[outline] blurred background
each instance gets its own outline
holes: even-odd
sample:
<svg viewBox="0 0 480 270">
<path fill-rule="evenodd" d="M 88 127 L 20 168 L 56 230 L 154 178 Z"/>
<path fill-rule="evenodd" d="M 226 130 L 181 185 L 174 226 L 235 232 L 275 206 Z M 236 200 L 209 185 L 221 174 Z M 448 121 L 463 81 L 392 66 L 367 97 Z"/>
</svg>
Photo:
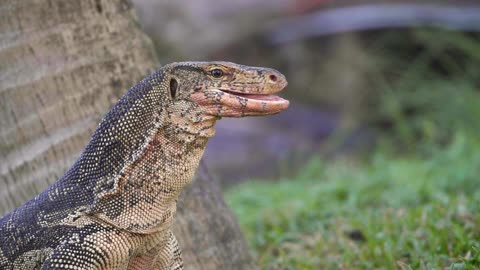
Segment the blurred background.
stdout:
<svg viewBox="0 0 480 270">
<path fill-rule="evenodd" d="M 291 101 L 291 107 L 284 113 L 269 118 L 225 119 L 219 122 L 216 136 L 210 141 L 205 158 L 207 167 L 224 188 L 227 200 L 235 212 L 262 268 L 267 269 L 479 269 L 479 218 L 478 214 L 480 163 L 480 3 L 476 1 L 391 1 L 275 0 L 187 1 L 133 0 L 140 23 L 153 40 L 162 63 L 186 60 L 224 60 L 249 65 L 273 67 L 285 74 L 290 84 L 282 95 Z"/>
<path fill-rule="evenodd" d="M 329 157 L 344 153 L 349 154 L 371 149 L 384 139 L 401 150 L 418 151 L 427 143 L 446 144 L 458 129 L 473 131 L 478 130 L 475 82 L 478 86 L 478 62 L 480 54 L 476 32 L 480 30 L 480 7 L 468 2 L 446 1 L 441 5 L 434 1 L 389 1 L 266 0 L 262 1 L 245 0 L 223 1 L 168 1 L 134 0 L 141 24 L 154 41 L 162 63 L 186 60 L 225 60 L 250 65 L 273 67 L 285 73 L 290 83 L 283 95 L 291 100 L 291 108 L 283 114 L 269 118 L 232 120 L 226 119 L 220 122 L 217 136 L 211 141 L 206 157 L 207 164 L 227 185 L 253 177 L 276 177 L 295 172 L 313 155 L 320 154 Z"/>
<path fill-rule="evenodd" d="M 479 204 L 480 126 L 480 3 L 476 1 L 366 1 L 292 0 L 170 1 L 134 0 L 141 24 L 154 41 L 161 63 L 188 60 L 225 60 L 249 65 L 274 67 L 285 74 L 290 84 L 282 95 L 291 100 L 291 107 L 284 113 L 269 118 L 225 119 L 219 122 L 216 135 L 209 144 L 205 159 L 208 168 L 224 188 L 227 200 L 235 212 L 262 269 L 479 269 Z"/>
</svg>

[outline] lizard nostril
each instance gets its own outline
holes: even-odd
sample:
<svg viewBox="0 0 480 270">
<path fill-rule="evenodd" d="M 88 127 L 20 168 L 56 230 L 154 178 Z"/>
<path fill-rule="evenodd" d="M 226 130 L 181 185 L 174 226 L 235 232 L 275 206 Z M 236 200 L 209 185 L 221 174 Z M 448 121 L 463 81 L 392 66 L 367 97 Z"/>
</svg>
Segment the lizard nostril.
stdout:
<svg viewBox="0 0 480 270">
<path fill-rule="evenodd" d="M 276 82 L 278 78 L 277 77 L 276 75 L 273 74 L 269 75 L 269 77 L 270 81 L 275 82 Z"/>
</svg>

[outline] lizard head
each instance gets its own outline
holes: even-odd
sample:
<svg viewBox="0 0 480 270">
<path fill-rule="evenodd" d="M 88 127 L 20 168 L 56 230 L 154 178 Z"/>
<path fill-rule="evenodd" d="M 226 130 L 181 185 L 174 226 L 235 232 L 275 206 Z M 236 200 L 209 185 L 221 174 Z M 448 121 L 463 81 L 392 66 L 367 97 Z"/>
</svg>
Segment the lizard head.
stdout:
<svg viewBox="0 0 480 270">
<path fill-rule="evenodd" d="M 274 94 L 280 91 L 287 86 L 287 81 L 283 74 L 273 69 L 267 68 L 246 66 L 228 62 L 181 62 L 169 64 L 164 67 L 170 75 L 168 83 L 172 100 L 192 102 L 197 104 L 202 113 L 210 116 L 219 117 L 236 117 L 269 115 L 278 113 L 286 109 L 290 105 L 288 101 L 279 97 Z"/>
</svg>

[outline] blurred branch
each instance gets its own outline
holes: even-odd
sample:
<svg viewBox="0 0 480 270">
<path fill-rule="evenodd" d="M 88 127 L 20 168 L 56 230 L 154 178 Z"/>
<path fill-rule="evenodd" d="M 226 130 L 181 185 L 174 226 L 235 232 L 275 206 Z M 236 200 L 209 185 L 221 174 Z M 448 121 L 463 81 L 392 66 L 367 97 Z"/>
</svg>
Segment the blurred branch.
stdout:
<svg viewBox="0 0 480 270">
<path fill-rule="evenodd" d="M 443 27 L 465 31 L 480 31 L 480 6 L 445 6 L 421 4 L 371 4 L 352 7 L 347 7 L 324 10 L 305 15 L 283 20 L 277 23 L 270 30 L 269 36 L 270 42 L 277 44 L 286 43 L 313 37 L 333 34 L 345 32 L 392 28 L 420 26 L 432 26 Z"/>
</svg>

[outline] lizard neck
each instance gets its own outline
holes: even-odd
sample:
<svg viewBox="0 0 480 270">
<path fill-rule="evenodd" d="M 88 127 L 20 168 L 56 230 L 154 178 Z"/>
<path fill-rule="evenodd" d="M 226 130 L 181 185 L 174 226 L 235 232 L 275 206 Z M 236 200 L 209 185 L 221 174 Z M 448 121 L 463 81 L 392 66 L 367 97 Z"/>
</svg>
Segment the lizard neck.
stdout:
<svg viewBox="0 0 480 270">
<path fill-rule="evenodd" d="M 151 233 L 167 229 L 171 225 L 176 209 L 176 201 L 182 189 L 190 183 L 199 164 L 209 138 L 215 134 L 214 126 L 218 117 L 206 116 L 196 117 L 191 113 L 186 116 L 174 113 L 167 113 L 162 116 L 165 123 L 148 138 L 141 152 L 134 161 L 124 167 L 114 189 L 100 196 L 100 200 L 95 205 L 95 216 L 120 228 L 137 233 Z"/>
<path fill-rule="evenodd" d="M 80 157 L 62 178 L 35 199 L 38 206 L 48 213 L 55 213 L 54 218 L 45 221 L 47 225 L 64 224 L 78 225 L 83 220 L 76 218 L 86 216 L 101 220 L 123 229 L 140 233 L 148 233 L 161 230 L 171 222 L 175 209 L 175 202 L 182 188 L 190 182 L 197 168 L 209 138 L 214 135 L 214 126 L 218 117 L 205 115 L 201 107 L 193 102 L 183 101 L 172 102 L 170 98 L 162 93 L 162 89 L 151 85 L 156 76 L 144 80 L 131 89 L 117 102 L 100 123 L 87 146 Z M 68 204 L 63 203 L 73 196 L 77 199 Z M 159 78 L 163 78 L 162 73 L 158 73 Z"/>
</svg>

